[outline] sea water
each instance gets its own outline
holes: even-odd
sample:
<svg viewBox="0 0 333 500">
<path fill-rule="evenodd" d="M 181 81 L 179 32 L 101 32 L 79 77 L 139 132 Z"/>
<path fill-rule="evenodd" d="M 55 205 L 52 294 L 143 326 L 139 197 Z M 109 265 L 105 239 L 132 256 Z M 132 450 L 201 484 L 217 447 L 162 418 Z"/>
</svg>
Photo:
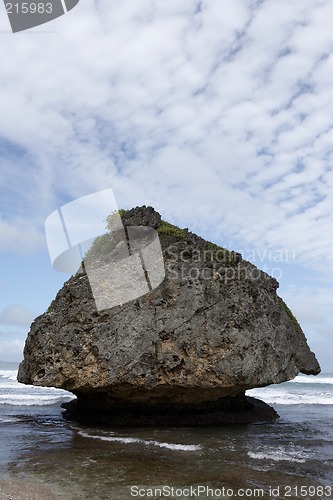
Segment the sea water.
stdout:
<svg viewBox="0 0 333 500">
<path fill-rule="evenodd" d="M 56 389 L 27 386 L 17 383 L 17 370 L 0 370 L 0 470 L 2 476 L 49 484 L 60 498 L 94 500 L 144 498 L 187 498 L 234 498 L 333 499 L 333 374 L 324 373 L 316 377 L 300 375 L 291 382 L 248 391 L 249 395 L 260 398 L 275 408 L 281 417 L 273 423 L 238 426 L 191 428 L 127 428 L 95 427 L 68 422 L 63 419 L 60 404 L 73 398 L 72 394 Z"/>
</svg>

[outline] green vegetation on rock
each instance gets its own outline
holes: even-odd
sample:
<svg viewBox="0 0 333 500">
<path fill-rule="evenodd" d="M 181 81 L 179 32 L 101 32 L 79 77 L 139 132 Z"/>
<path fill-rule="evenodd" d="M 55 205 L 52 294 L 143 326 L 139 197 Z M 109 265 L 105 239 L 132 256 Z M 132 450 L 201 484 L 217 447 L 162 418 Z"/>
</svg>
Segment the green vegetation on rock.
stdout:
<svg viewBox="0 0 333 500">
<path fill-rule="evenodd" d="M 215 261 L 213 260 L 221 261 L 221 259 L 230 264 L 232 263 L 236 263 L 236 253 L 218 245 L 214 243 L 207 241 L 207 247 L 208 251 L 205 251 L 205 256 L 206 260 Z"/>
<path fill-rule="evenodd" d="M 84 260 L 86 264 L 90 264 L 95 261 L 108 254 L 114 249 L 114 243 L 109 233 L 104 234 L 104 235 L 96 237 L 92 245 L 85 255 Z"/>
<path fill-rule="evenodd" d="M 157 230 L 159 235 L 163 237 L 164 236 L 175 236 L 181 238 L 183 238 L 186 234 L 186 230 L 162 220 L 160 226 Z"/>
<path fill-rule="evenodd" d="M 123 209 L 119 209 L 114 211 L 106 217 L 106 233 L 96 238 L 90 248 L 85 255 L 84 260 L 86 264 L 90 264 L 101 259 L 106 256 L 114 250 L 115 244 L 113 240 L 111 235 L 111 231 L 113 227 L 113 222 L 118 215 L 118 213 L 121 218 L 127 211 Z"/>
<path fill-rule="evenodd" d="M 120 209 L 112 212 L 106 219 L 106 234 L 103 235 L 96 238 L 91 247 L 85 256 L 85 262 L 89 264 L 104 261 L 108 254 L 109 254 L 115 249 L 115 242 L 112 236 L 112 231 L 118 215 L 122 218 L 122 222 L 126 225 L 126 215 L 132 211 Z M 209 241 L 208 241 L 203 244 L 207 247 L 203 251 L 205 260 L 211 262 L 224 262 L 230 265 L 235 265 L 241 260 L 241 256 L 235 252 L 229 250 Z M 188 232 L 188 229 L 183 229 L 162 219 L 157 231 L 160 238 L 174 237 L 180 240 L 185 237 Z"/>
<path fill-rule="evenodd" d="M 48 313 L 52 313 L 54 312 L 53 301 L 49 306 L 46 312 Z"/>
<path fill-rule="evenodd" d="M 107 216 L 106 221 L 107 224 L 106 227 L 109 231 L 110 230 L 112 229 L 112 224 L 113 220 L 118 216 L 119 213 L 120 219 L 126 212 L 126 210 L 124 209 L 120 209 L 114 211 L 110 214 Z"/>
<path fill-rule="evenodd" d="M 285 309 L 287 313 L 287 314 L 293 323 L 295 327 L 298 331 L 302 332 L 302 329 L 298 321 L 290 309 L 284 301 L 285 300 L 281 299 Z"/>
</svg>

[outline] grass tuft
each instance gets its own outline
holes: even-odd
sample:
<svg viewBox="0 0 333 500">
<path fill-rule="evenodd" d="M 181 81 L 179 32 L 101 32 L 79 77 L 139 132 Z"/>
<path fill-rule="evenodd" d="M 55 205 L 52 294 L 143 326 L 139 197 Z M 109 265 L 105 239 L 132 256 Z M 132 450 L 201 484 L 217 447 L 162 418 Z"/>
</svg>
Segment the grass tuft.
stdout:
<svg viewBox="0 0 333 500">
<path fill-rule="evenodd" d="M 175 236 L 181 238 L 183 238 L 186 234 L 186 230 L 180 228 L 163 220 L 162 219 L 161 224 L 157 230 L 159 235 L 163 237 L 164 236 Z"/>
<path fill-rule="evenodd" d="M 208 251 L 205 251 L 205 256 L 206 260 L 214 261 L 215 260 L 219 261 L 223 260 L 227 263 L 231 264 L 235 262 L 235 259 L 236 253 L 229 250 L 214 243 L 207 241 L 207 247 Z"/>
<path fill-rule="evenodd" d="M 302 329 L 298 321 L 290 309 L 284 301 L 285 300 L 281 299 L 287 313 L 287 314 L 291 320 L 295 327 L 298 331 L 302 332 Z"/>
</svg>

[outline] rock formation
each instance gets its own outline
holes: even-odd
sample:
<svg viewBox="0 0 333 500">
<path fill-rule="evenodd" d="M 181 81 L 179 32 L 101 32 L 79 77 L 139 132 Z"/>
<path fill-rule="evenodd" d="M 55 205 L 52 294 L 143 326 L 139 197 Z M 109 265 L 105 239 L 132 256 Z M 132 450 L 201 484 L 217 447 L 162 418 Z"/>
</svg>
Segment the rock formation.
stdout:
<svg viewBox="0 0 333 500">
<path fill-rule="evenodd" d="M 74 404 L 70 404 L 65 415 L 71 418 L 102 418 L 113 423 L 135 424 L 148 422 L 161 423 L 201 424 L 255 421 L 276 418 L 275 412 L 261 402 L 245 397 L 245 390 L 291 380 L 300 372 L 306 374 L 319 374 L 320 368 L 314 354 L 310 351 L 301 328 L 283 301 L 276 293 L 278 282 L 235 253 L 208 242 L 185 229 L 180 229 L 161 220 L 161 216 L 150 207 L 138 207 L 128 211 L 121 211 L 121 218 L 125 228 L 144 226 L 156 229 L 159 235 L 164 258 L 165 278 L 159 286 L 138 298 L 99 312 L 96 307 L 86 272 L 82 268 L 61 289 L 47 311 L 33 322 L 24 350 L 24 359 L 19 368 L 18 380 L 23 383 L 66 389 L 78 397 Z M 115 238 L 108 234 L 98 239 L 87 256 L 101 273 L 111 254 L 116 252 Z"/>
</svg>

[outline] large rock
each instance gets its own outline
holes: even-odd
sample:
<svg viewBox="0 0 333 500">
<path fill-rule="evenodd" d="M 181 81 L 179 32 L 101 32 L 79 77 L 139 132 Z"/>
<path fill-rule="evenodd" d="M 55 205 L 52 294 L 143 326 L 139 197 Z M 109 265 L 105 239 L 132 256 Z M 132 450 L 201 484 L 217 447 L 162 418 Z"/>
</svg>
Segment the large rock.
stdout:
<svg viewBox="0 0 333 500">
<path fill-rule="evenodd" d="M 222 249 L 189 232 L 164 223 L 159 215 L 150 207 L 140 207 L 121 213 L 124 226 L 150 226 L 158 230 L 163 251 L 166 276 L 162 284 L 139 298 L 100 312 L 96 308 L 87 276 L 82 269 L 65 284 L 46 312 L 34 321 L 26 342 L 23 361 L 19 369 L 18 379 L 21 383 L 62 388 L 72 392 L 78 397 L 77 404 L 67 411 L 67 416 L 107 415 L 111 421 L 140 422 L 138 416 L 156 415 L 155 422 L 162 423 L 164 416 L 168 423 L 172 423 L 172 415 L 176 415 L 179 422 L 191 423 L 188 416 L 195 413 L 199 423 L 260 420 L 257 404 L 244 397 L 245 390 L 283 382 L 292 379 L 299 373 L 319 374 L 320 368 L 298 323 L 277 293 L 278 282 L 243 259 L 239 254 Z M 101 239 L 98 246 L 91 251 L 96 267 L 103 268 L 114 248 L 101 245 Z M 265 418 L 272 418 L 276 415 L 266 409 Z"/>
</svg>

